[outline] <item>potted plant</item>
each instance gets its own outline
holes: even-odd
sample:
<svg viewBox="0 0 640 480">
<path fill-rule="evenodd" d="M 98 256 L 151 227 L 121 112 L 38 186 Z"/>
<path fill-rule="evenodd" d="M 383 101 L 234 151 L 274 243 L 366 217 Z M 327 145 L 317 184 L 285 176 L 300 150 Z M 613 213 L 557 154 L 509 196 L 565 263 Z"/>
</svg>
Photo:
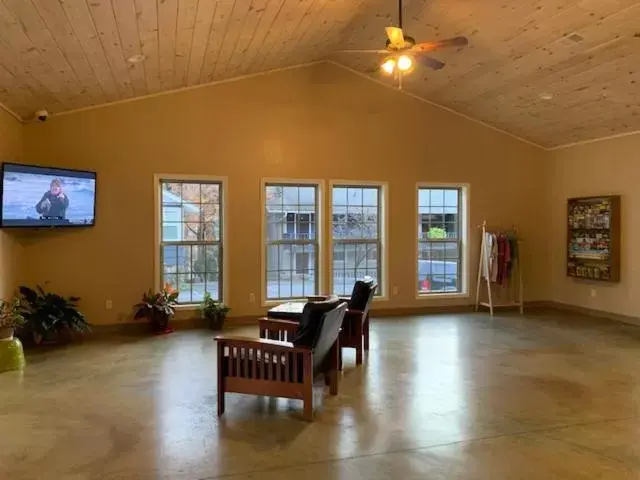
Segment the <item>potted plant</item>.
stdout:
<svg viewBox="0 0 640 480">
<path fill-rule="evenodd" d="M 223 303 L 213 300 L 209 292 L 205 293 L 204 301 L 201 303 L 200 308 L 203 318 L 207 321 L 209 328 L 213 330 L 221 330 L 223 326 L 225 318 L 230 310 L 230 308 Z"/>
<path fill-rule="evenodd" d="M 135 312 L 134 319 L 146 318 L 150 323 L 155 334 L 171 333 L 173 330 L 169 325 L 171 319 L 175 314 L 175 309 L 178 304 L 177 300 L 179 292 L 175 290 L 167 283 L 159 292 L 155 292 L 150 291 L 143 294 L 142 301 L 135 306 Z"/>
<path fill-rule="evenodd" d="M 66 297 L 45 291 L 42 286 L 38 286 L 34 289 L 24 286 L 20 286 L 19 291 L 22 297 L 21 307 L 22 313 L 27 321 L 23 330 L 31 335 L 36 344 L 45 343 L 57 343 L 61 340 L 68 340 L 75 333 L 83 333 L 91 329 L 83 314 L 78 309 L 79 297 Z"/>
<path fill-rule="evenodd" d="M 0 300 L 0 340 L 12 340 L 15 330 L 25 325 L 25 319 L 22 313 L 21 299 L 17 296 L 8 301 Z"/>
</svg>

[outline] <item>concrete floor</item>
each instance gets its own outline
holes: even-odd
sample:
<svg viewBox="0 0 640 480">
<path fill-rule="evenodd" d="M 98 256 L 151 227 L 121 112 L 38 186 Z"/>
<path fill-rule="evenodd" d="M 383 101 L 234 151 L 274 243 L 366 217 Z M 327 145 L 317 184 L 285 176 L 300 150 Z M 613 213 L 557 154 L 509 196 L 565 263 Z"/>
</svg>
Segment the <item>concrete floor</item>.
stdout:
<svg viewBox="0 0 640 480">
<path fill-rule="evenodd" d="M 313 479 L 567 479 L 580 478 L 619 479 L 640 477 L 640 455 L 638 403 L 640 392 L 640 328 L 584 317 L 547 314 L 489 319 L 486 315 L 462 314 L 377 320 L 372 323 L 371 350 L 363 368 L 354 368 L 352 352 L 346 355 L 339 397 L 324 396 L 319 382 L 316 421 L 311 424 L 299 420 L 301 402 L 228 394 L 226 415 L 220 420 L 216 415 L 215 349 L 209 332 L 189 331 L 162 337 L 96 342 L 29 356 L 26 372 L 0 374 L 0 479 L 36 479 L 165 479 L 254 478 L 262 480 L 298 478 Z M 243 328 L 238 333 L 253 334 L 255 329 Z"/>
</svg>

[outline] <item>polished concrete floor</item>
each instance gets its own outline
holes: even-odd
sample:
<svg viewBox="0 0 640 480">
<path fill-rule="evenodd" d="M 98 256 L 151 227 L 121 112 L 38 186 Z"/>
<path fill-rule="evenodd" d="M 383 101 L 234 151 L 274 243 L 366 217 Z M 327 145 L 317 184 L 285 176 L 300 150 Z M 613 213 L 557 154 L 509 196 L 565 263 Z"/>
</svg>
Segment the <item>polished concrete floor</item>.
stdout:
<svg viewBox="0 0 640 480">
<path fill-rule="evenodd" d="M 640 328 L 603 320 L 549 313 L 524 317 L 508 316 L 489 319 L 487 315 L 463 314 L 373 320 L 370 351 L 363 368 L 354 368 L 352 353 L 347 354 L 338 397 L 323 396 L 321 381 L 318 385 L 316 422 L 302 422 L 300 402 L 229 394 L 224 418 L 216 417 L 216 355 L 209 331 L 185 331 L 162 337 L 111 340 L 29 355 L 25 372 L 0 374 L 0 479 L 118 479 L 210 479 L 222 476 L 234 479 L 485 479 L 611 479 L 640 478 L 640 361 Z M 246 327 L 237 333 L 254 334 L 256 330 Z"/>
</svg>

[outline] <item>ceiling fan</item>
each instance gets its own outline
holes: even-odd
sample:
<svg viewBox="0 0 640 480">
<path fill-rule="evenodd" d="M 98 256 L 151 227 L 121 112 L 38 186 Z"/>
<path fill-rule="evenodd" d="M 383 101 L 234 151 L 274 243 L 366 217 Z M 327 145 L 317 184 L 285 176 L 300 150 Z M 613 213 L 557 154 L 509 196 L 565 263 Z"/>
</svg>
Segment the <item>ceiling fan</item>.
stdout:
<svg viewBox="0 0 640 480">
<path fill-rule="evenodd" d="M 387 75 L 396 75 L 399 83 L 399 88 L 402 88 L 402 75 L 412 72 L 417 63 L 434 70 L 441 70 L 445 64 L 427 54 L 432 51 L 449 47 L 462 47 L 468 45 L 468 39 L 463 36 L 459 36 L 442 40 L 417 43 L 414 38 L 403 33 L 403 0 L 398 0 L 398 26 L 390 26 L 385 28 L 387 39 L 385 49 L 362 50 L 341 50 L 342 53 L 371 53 L 387 55 L 378 68 Z"/>
</svg>

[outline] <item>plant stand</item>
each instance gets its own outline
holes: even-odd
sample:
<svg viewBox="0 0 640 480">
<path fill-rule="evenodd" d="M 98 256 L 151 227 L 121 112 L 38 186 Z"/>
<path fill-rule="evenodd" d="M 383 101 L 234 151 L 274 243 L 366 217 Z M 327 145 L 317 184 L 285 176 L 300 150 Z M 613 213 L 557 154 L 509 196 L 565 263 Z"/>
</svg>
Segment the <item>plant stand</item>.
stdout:
<svg viewBox="0 0 640 480">
<path fill-rule="evenodd" d="M 22 345 L 18 338 L 12 336 L 6 338 L 0 339 L 0 372 L 12 371 L 17 370 L 21 370 L 26 366 Z"/>
</svg>

